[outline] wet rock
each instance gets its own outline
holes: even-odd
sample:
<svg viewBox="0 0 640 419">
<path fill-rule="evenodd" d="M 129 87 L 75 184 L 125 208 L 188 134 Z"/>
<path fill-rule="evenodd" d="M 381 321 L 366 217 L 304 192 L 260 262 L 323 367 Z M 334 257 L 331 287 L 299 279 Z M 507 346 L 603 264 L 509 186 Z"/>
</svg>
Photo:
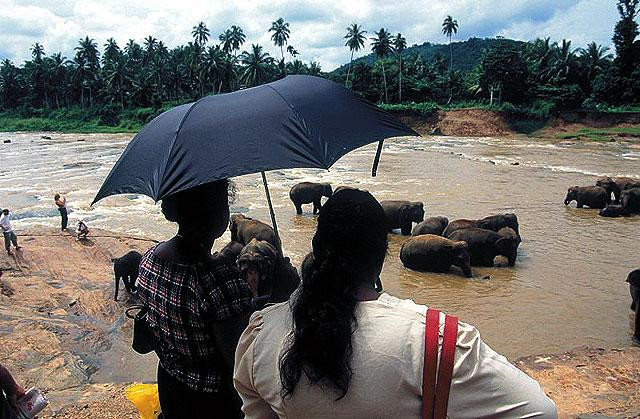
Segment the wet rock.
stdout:
<svg viewBox="0 0 640 419">
<path fill-rule="evenodd" d="M 11 143 L 11 141 L 12 140 L 7 139 L 2 142 L 6 144 Z"/>
<path fill-rule="evenodd" d="M 438 127 L 435 127 L 431 130 L 430 135 L 436 136 L 440 136 L 444 134 L 443 133 L 442 130 Z"/>
<path fill-rule="evenodd" d="M 514 166 L 518 166 L 521 164 L 518 162 L 512 162 L 511 165 Z"/>
<path fill-rule="evenodd" d="M 9 283 L 8 283 L 4 281 L 0 280 L 0 293 L 3 295 L 10 297 L 14 295 L 14 290 Z"/>
<path fill-rule="evenodd" d="M 49 140 L 53 139 L 49 136 L 43 135 L 42 134 L 41 139 Z"/>
<path fill-rule="evenodd" d="M 496 165 L 496 162 L 492 160 L 489 160 L 488 162 L 494 165 Z"/>
<path fill-rule="evenodd" d="M 69 307 L 73 307 L 77 302 L 77 300 L 73 300 L 69 303 Z"/>
</svg>

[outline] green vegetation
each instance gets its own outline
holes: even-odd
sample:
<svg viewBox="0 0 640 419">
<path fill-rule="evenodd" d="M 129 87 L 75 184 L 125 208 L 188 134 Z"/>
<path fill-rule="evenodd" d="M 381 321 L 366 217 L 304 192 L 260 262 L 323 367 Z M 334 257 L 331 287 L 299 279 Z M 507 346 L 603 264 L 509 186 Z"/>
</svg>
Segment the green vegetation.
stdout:
<svg viewBox="0 0 640 419">
<path fill-rule="evenodd" d="M 603 129 L 584 128 L 572 133 L 565 133 L 557 135 L 557 138 L 562 139 L 586 139 L 594 141 L 602 141 L 604 142 L 613 141 L 617 138 L 634 137 L 640 137 L 640 127 L 613 127 L 615 128 Z"/>
<path fill-rule="evenodd" d="M 47 56 L 42 45 L 36 42 L 31 49 L 32 59 L 18 66 L 8 60 L 0 62 L 0 129 L 84 130 L 133 131 L 163 110 L 181 103 L 192 102 L 206 95 L 230 92 L 270 82 L 292 73 L 322 76 L 343 84 L 368 100 L 384 104 L 385 109 L 410 111 L 431 116 L 435 110 L 469 107 L 502 111 L 516 121 L 535 121 L 523 125 L 531 128 L 557 111 L 580 109 L 607 111 L 637 111 L 640 107 L 640 45 L 637 21 L 640 0 L 610 0 L 621 16 L 614 29 L 615 58 L 607 49 L 593 42 L 584 48 L 575 49 L 569 39 L 555 42 L 548 38 L 524 42 L 500 38 L 490 39 L 472 38 L 464 42 L 451 42 L 460 25 L 452 16 L 446 16 L 441 29 L 450 42 L 446 45 L 421 44 L 409 47 L 401 33 L 393 36 L 386 28 L 380 28 L 368 42 L 373 54 L 353 60 L 353 54 L 367 47 L 364 27 L 356 22 L 349 26 L 344 37 L 350 58 L 349 63 L 329 73 L 322 73 L 317 62 L 305 63 L 296 57 L 300 54 L 290 42 L 296 35 L 283 18 L 277 18 L 266 31 L 282 55 L 275 59 L 256 43 L 242 51 L 246 38 L 242 28 L 234 25 L 221 32 L 216 41 L 203 21 L 192 28 L 192 42 L 170 49 L 160 40 L 148 35 L 141 45 L 130 39 L 122 49 L 111 37 L 101 49 L 89 36 L 80 39 L 71 60 L 57 53 Z"/>
</svg>

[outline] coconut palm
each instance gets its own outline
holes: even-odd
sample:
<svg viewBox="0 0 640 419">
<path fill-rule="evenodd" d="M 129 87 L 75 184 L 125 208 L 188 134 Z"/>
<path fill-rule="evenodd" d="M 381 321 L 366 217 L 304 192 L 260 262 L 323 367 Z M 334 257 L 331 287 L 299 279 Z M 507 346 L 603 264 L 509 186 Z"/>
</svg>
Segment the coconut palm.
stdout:
<svg viewBox="0 0 640 419">
<path fill-rule="evenodd" d="M 230 29 L 226 29 L 223 33 L 219 35 L 219 39 L 221 43 L 221 47 L 224 52 L 226 53 L 230 53 L 233 49 L 233 44 L 232 33 Z"/>
<path fill-rule="evenodd" d="M 97 46 L 94 40 L 87 36 L 83 39 L 80 39 L 79 44 L 75 49 L 76 55 L 74 59 L 74 63 L 76 68 L 76 80 L 79 82 L 81 91 L 81 103 L 84 107 L 84 90 L 88 90 L 89 96 L 89 104 L 93 105 L 93 88 L 99 69 L 99 54 Z"/>
<path fill-rule="evenodd" d="M 366 39 L 365 35 L 366 31 L 362 29 L 362 27 L 356 23 L 352 23 L 347 29 L 347 34 L 342 38 L 346 39 L 345 46 L 347 46 L 351 53 L 347 74 L 345 84 L 346 87 L 349 82 L 350 75 L 354 52 L 358 51 L 364 47 L 365 39 Z"/>
<path fill-rule="evenodd" d="M 287 48 L 287 52 L 294 58 L 299 55 L 299 52 L 291 45 L 290 44 Z"/>
<path fill-rule="evenodd" d="M 310 75 L 317 76 L 321 75 L 321 68 L 320 64 L 314 61 L 309 64 L 308 74 Z"/>
<path fill-rule="evenodd" d="M 246 36 L 243 31 L 241 27 L 235 25 L 231 25 L 231 32 L 232 50 L 234 53 L 234 57 L 246 40 Z"/>
<path fill-rule="evenodd" d="M 452 71 L 452 64 L 453 60 L 452 55 L 452 45 L 451 41 L 452 39 L 452 35 L 457 34 L 458 28 L 459 26 L 457 20 L 454 20 L 449 14 L 445 19 L 442 25 L 442 33 L 449 38 L 450 54 L 450 71 Z"/>
<path fill-rule="evenodd" d="M 280 17 L 274 22 L 272 22 L 272 25 L 268 32 L 273 32 L 271 39 L 276 46 L 280 47 L 281 51 L 282 66 L 284 67 L 284 45 L 286 45 L 290 36 L 289 23 L 284 21 L 282 17 Z"/>
<path fill-rule="evenodd" d="M 607 64 L 610 63 L 613 58 L 613 54 L 607 54 L 609 47 L 604 47 L 593 42 L 591 42 L 586 49 L 579 49 L 580 57 L 584 63 L 587 69 L 587 77 L 589 81 L 592 81 L 596 75 L 603 71 Z"/>
<path fill-rule="evenodd" d="M 241 62 L 243 66 L 241 77 L 241 81 L 248 87 L 255 86 L 262 84 L 268 81 L 272 74 L 273 68 L 273 58 L 267 53 L 263 52 L 263 47 L 254 43 L 250 52 L 245 51 L 241 55 Z"/>
<path fill-rule="evenodd" d="M 372 42 L 372 51 L 380 61 L 382 68 L 384 88 L 385 98 L 385 102 L 388 102 L 388 96 L 386 78 L 385 70 L 384 65 L 384 59 L 392 52 L 391 39 L 390 34 L 385 28 L 381 28 L 378 32 L 374 32 L 376 36 L 371 38 Z"/>
<path fill-rule="evenodd" d="M 553 64 L 554 76 L 556 80 L 563 80 L 567 78 L 575 67 L 577 63 L 576 59 L 577 57 L 575 53 L 571 48 L 571 42 L 563 38 L 562 44 L 557 47 L 556 58 Z"/>
<path fill-rule="evenodd" d="M 192 34 L 194 40 L 198 45 L 203 46 L 206 44 L 210 35 L 210 31 L 206 26 L 204 22 L 199 22 L 198 25 L 193 27 Z"/>
<path fill-rule="evenodd" d="M 49 57 L 48 78 L 53 91 L 57 109 L 60 108 L 60 93 L 62 93 L 66 90 L 64 84 L 67 70 L 66 66 L 68 62 L 66 58 L 62 56 L 60 52 L 56 53 Z"/>
<path fill-rule="evenodd" d="M 399 32 L 393 39 L 392 43 L 395 51 L 398 57 L 399 65 L 399 94 L 398 98 L 399 102 L 402 102 L 402 52 L 406 49 L 407 45 L 406 40 Z"/>
</svg>

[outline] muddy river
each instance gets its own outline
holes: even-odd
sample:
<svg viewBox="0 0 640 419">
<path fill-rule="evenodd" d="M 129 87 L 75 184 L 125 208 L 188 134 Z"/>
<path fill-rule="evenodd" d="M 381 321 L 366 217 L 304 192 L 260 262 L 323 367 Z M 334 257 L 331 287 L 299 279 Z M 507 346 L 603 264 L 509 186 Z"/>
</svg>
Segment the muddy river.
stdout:
<svg viewBox="0 0 640 419">
<path fill-rule="evenodd" d="M 369 145 L 344 157 L 330 171 L 306 170 L 275 171 L 267 173 L 285 251 L 297 265 L 308 251 L 316 222 L 309 205 L 302 216 L 297 216 L 288 196 L 289 189 L 299 181 L 321 181 L 339 185 L 350 185 L 371 191 L 379 199 L 407 199 L 425 202 L 427 216 L 443 215 L 449 218 L 479 218 L 493 213 L 512 212 L 518 215 L 523 242 L 514 268 L 474 268 L 474 280 L 452 274 L 425 274 L 404 269 L 397 255 L 405 237 L 393 235 L 382 279 L 387 292 L 455 313 L 464 321 L 477 325 L 488 344 L 511 358 L 537 353 L 556 352 L 580 345 L 613 346 L 629 344 L 628 289 L 624 281 L 628 272 L 640 266 L 638 237 L 640 217 L 610 219 L 599 217 L 596 211 L 563 206 L 567 186 L 593 184 L 599 175 L 622 175 L 640 178 L 640 145 L 621 142 L 601 144 L 550 141 L 524 138 L 504 139 L 436 137 L 395 139 L 387 142 L 376 179 L 369 175 L 375 148 Z M 57 226 L 60 218 L 51 198 L 56 191 L 67 195 L 71 226 L 80 218 L 95 227 L 162 240 L 174 234 L 175 226 L 165 221 L 154 201 L 142 196 L 109 197 L 91 208 L 90 201 L 131 137 L 127 135 L 48 134 L 54 139 L 43 139 L 37 133 L 0 133 L 0 140 L 11 139 L 9 144 L 0 143 L 0 207 L 10 207 L 14 212 L 14 227 L 20 235 L 20 229 L 41 225 Z M 259 175 L 249 175 L 236 179 L 240 193 L 232 210 L 269 222 L 268 210 Z M 228 240 L 228 234 L 215 245 L 218 248 Z"/>
</svg>

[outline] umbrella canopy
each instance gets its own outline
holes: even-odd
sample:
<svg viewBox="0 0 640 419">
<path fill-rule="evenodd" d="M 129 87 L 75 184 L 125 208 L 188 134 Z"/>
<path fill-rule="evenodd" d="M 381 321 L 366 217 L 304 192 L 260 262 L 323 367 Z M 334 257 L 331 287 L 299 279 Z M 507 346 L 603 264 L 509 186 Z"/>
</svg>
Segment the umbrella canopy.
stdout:
<svg viewBox="0 0 640 419">
<path fill-rule="evenodd" d="M 195 186 L 220 179 L 271 170 L 294 168 L 328 168 L 346 153 L 366 144 L 397 136 L 419 135 L 394 117 L 340 85 L 319 77 L 295 75 L 267 84 L 231 93 L 205 97 L 195 102 L 175 107 L 152 120 L 133 138 L 105 180 L 92 203 L 111 195 L 127 193 L 137 193 L 146 195 L 157 201 L 164 197 Z"/>
</svg>

